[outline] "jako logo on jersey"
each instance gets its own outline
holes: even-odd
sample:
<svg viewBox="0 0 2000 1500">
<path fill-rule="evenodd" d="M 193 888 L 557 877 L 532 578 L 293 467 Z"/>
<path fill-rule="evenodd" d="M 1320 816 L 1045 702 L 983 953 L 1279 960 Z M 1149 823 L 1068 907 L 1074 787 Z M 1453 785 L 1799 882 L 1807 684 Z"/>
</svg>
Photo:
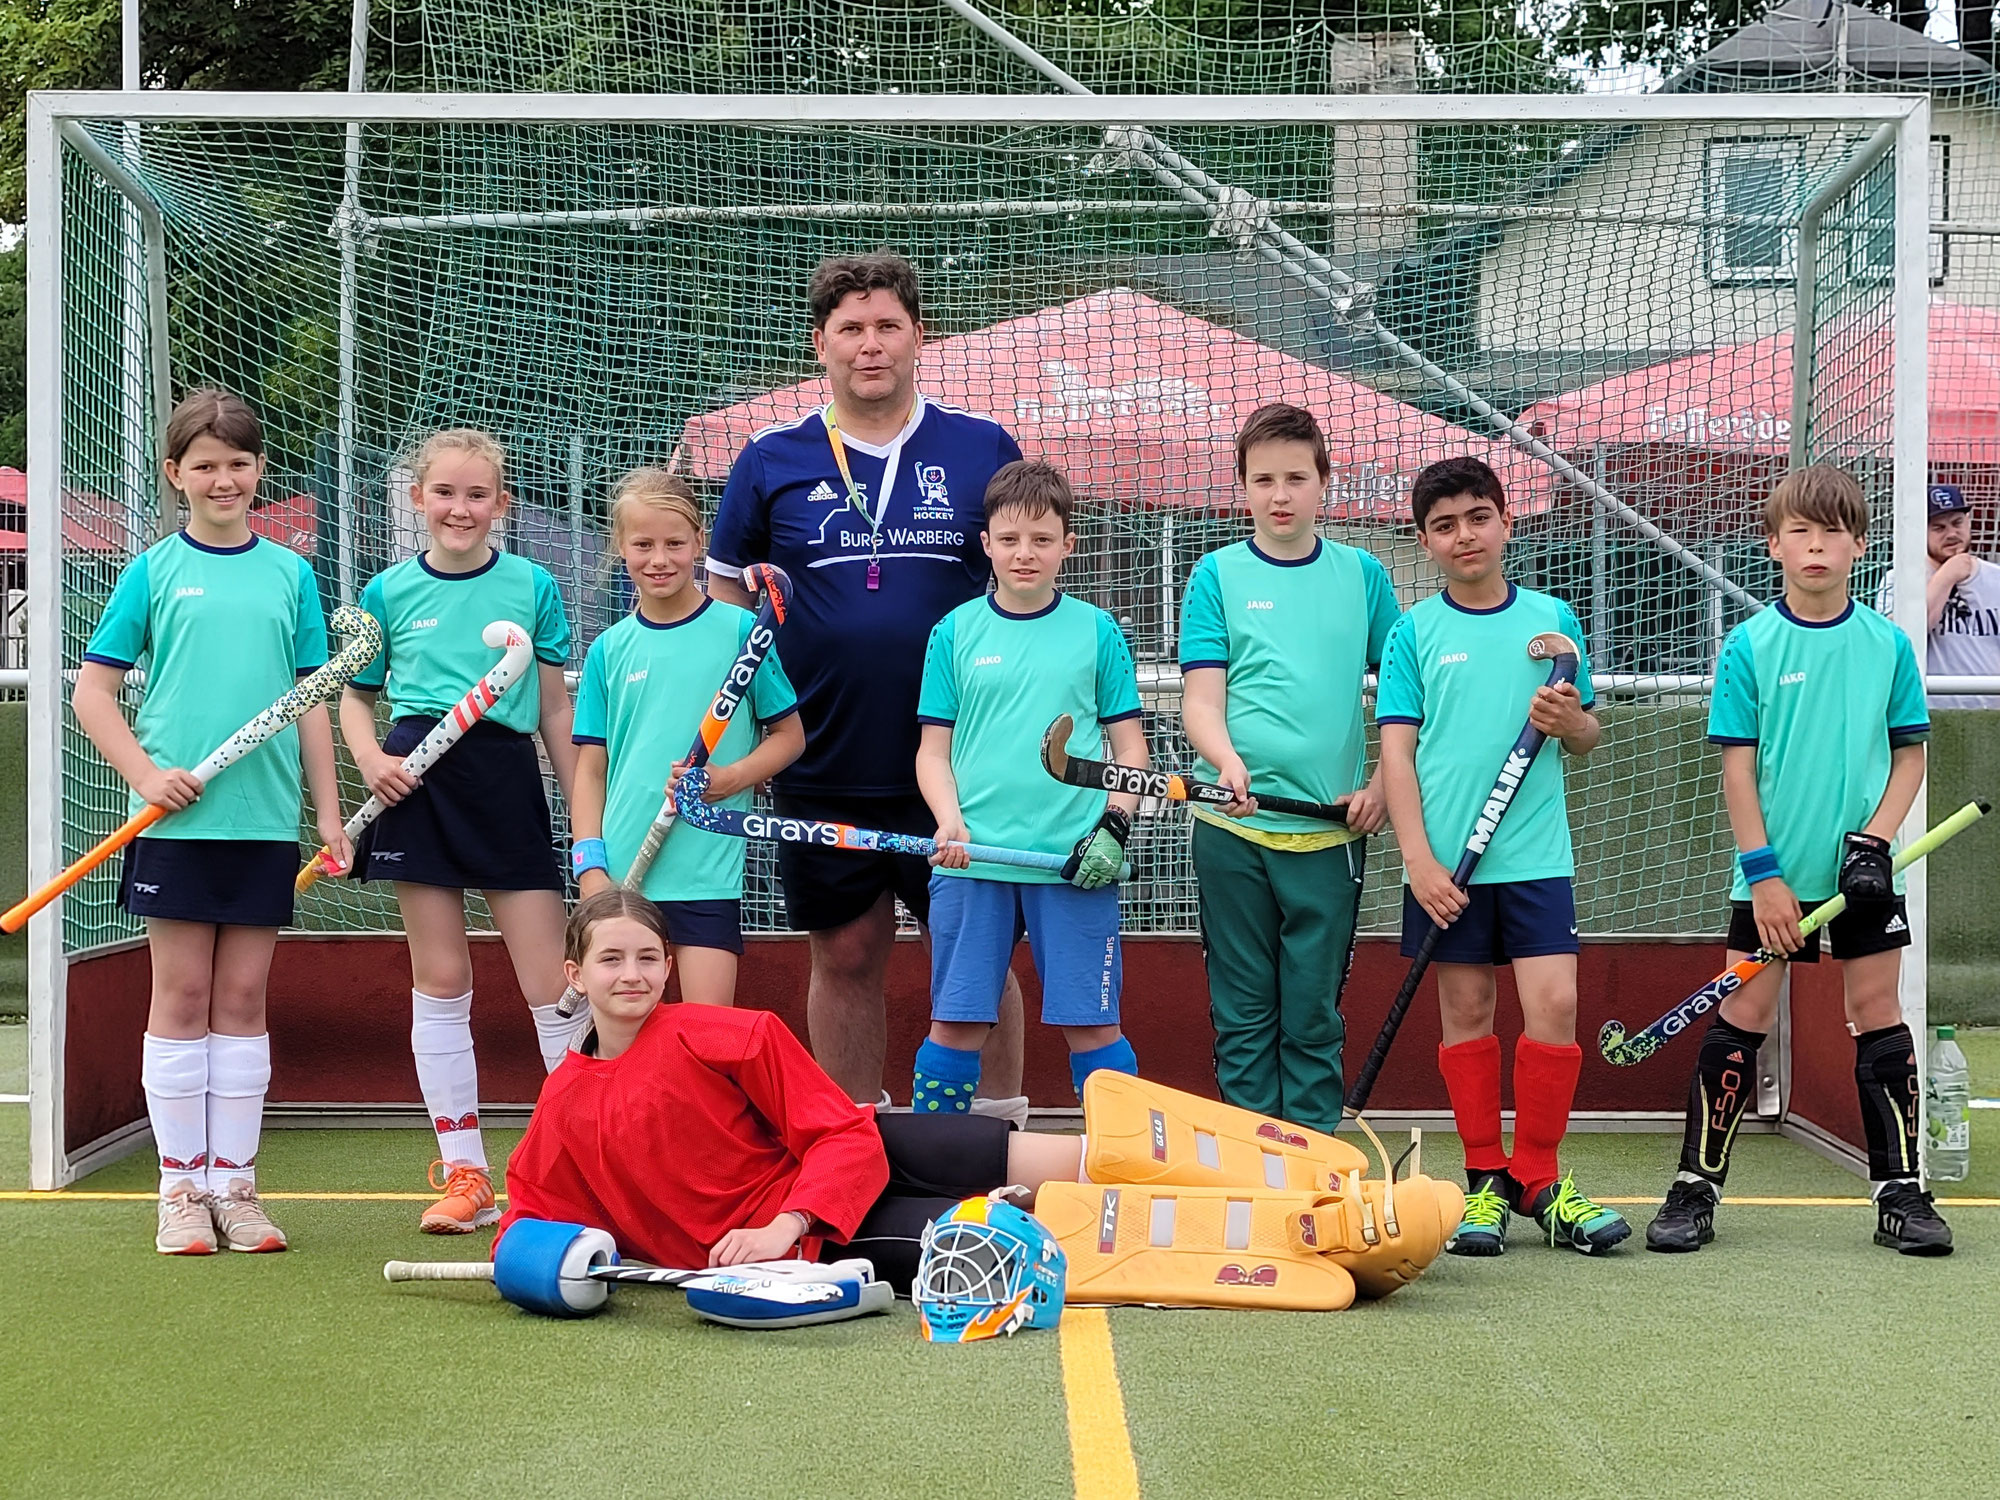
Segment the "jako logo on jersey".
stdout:
<svg viewBox="0 0 2000 1500">
<path fill-rule="evenodd" d="M 1807 674 L 1803 671 L 1782 674 L 1779 680 L 1779 686 L 1785 686 L 1801 684 L 1806 680 Z"/>
<path fill-rule="evenodd" d="M 181 587 L 176 590 L 175 598 L 193 597 L 203 597 L 206 591 L 201 587 Z"/>
<path fill-rule="evenodd" d="M 643 668 L 629 674 L 625 680 L 628 685 L 646 680 L 648 676 L 649 669 Z"/>
<path fill-rule="evenodd" d="M 1276 607 L 1273 600 L 1253 600 L 1246 601 L 1245 609 L 1250 610 L 1272 610 Z"/>
<path fill-rule="evenodd" d="M 1436 665 L 1447 665 L 1467 662 L 1469 654 L 1464 652 L 1440 654 Z"/>
<path fill-rule="evenodd" d="M 416 630 L 434 628 L 440 623 L 437 617 L 413 620 L 409 628 Z"/>
<path fill-rule="evenodd" d="M 976 667 L 1003 665 L 1004 659 L 1002 655 L 977 656 L 972 664 Z"/>
<path fill-rule="evenodd" d="M 1484 804 L 1468 842 L 1468 849 L 1482 854 L 1532 762 L 1532 757 L 1518 749 L 1511 751 L 1493 790 Z"/>
</svg>

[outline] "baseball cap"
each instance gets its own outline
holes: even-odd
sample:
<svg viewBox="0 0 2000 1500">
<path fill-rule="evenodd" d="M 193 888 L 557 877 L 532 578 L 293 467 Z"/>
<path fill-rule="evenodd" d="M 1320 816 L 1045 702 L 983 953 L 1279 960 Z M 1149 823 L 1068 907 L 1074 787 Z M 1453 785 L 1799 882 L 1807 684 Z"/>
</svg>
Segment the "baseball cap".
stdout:
<svg viewBox="0 0 2000 1500">
<path fill-rule="evenodd" d="M 1928 490 L 1928 511 L 1931 516 L 1968 511 L 1969 505 L 1960 486 L 1950 484 L 1931 484 Z"/>
</svg>

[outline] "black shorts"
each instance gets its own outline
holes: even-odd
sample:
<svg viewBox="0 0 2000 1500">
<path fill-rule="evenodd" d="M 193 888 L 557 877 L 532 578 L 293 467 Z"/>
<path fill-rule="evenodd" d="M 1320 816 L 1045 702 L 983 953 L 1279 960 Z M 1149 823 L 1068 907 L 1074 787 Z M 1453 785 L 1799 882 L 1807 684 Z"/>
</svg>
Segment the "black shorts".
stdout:
<svg viewBox="0 0 2000 1500">
<path fill-rule="evenodd" d="M 424 773 L 417 791 L 384 812 L 357 840 L 355 879 L 395 881 L 457 889 L 564 891 L 565 883 L 554 845 L 549 808 L 533 738 L 483 719 Z M 381 748 L 397 758 L 413 751 L 438 720 L 430 717 L 398 718 Z"/>
<path fill-rule="evenodd" d="M 843 927 L 866 914 L 885 891 L 895 894 L 919 922 L 928 922 L 930 865 L 920 857 L 780 842 L 777 846 L 777 859 L 789 925 L 795 930 L 818 932 Z M 780 792 L 775 795 L 775 812 L 782 817 L 843 822 L 860 827 L 928 837 L 936 832 L 936 820 L 920 795 L 858 796 L 815 794 L 797 795 Z"/>
<path fill-rule="evenodd" d="M 119 902 L 134 917 L 273 928 L 289 926 L 293 919 L 294 880 L 303 861 L 297 841 L 139 837 L 125 848 Z"/>
<path fill-rule="evenodd" d="M 1432 955 L 1434 962 L 1498 966 L 1510 964 L 1515 959 L 1579 952 L 1572 883 L 1567 877 L 1473 885 L 1467 890 L 1468 906 L 1440 938 Z M 1414 958 L 1421 940 L 1434 924 L 1406 885 L 1404 889 L 1401 952 L 1404 957 Z"/>
<path fill-rule="evenodd" d="M 852 1240 L 843 1245 L 828 1242 L 821 1254 L 829 1261 L 859 1255 L 871 1260 L 878 1277 L 891 1283 L 898 1295 L 908 1296 L 915 1275 L 924 1229 L 956 1203 L 1007 1185 L 1010 1124 L 998 1118 L 972 1115 L 924 1116 L 894 1113 L 877 1116 L 890 1168 L 890 1183 L 865 1217 Z"/>
<path fill-rule="evenodd" d="M 1788 957 L 1792 963 L 1817 963 L 1820 954 L 1822 930 L 1828 935 L 1831 954 L 1835 960 L 1848 960 L 1908 947 L 1911 941 L 1905 899 L 1899 895 L 1892 903 L 1861 914 L 1849 908 L 1819 930 L 1807 935 L 1804 947 Z M 1752 954 L 1762 948 L 1751 901 L 1732 902 L 1727 941 L 1728 949 Z M 1807 912 L 1821 902 L 1801 903 Z"/>
<path fill-rule="evenodd" d="M 741 956 L 744 951 L 741 929 L 741 901 L 736 899 L 705 899 L 655 902 L 666 927 L 671 945 L 718 949 Z"/>
</svg>

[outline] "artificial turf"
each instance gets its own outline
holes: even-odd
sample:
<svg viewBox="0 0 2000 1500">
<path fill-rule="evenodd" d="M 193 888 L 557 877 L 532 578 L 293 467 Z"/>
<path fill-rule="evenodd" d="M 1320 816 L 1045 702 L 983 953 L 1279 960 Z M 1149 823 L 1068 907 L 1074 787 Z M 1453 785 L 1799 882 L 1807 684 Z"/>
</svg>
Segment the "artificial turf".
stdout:
<svg viewBox="0 0 2000 1500">
<path fill-rule="evenodd" d="M 747 1335 L 695 1323 L 673 1293 L 624 1290 L 600 1318 L 565 1325 L 513 1312 L 480 1285 L 385 1285 L 384 1258 L 480 1257 L 487 1237 L 439 1241 L 415 1233 L 416 1203 L 274 1203 L 297 1248 L 283 1256 L 169 1260 L 152 1254 L 147 1203 L 0 1202 L 0 1494 L 142 1496 L 200 1488 L 239 1497 L 475 1492 L 565 1496 L 1059 1496 L 1071 1491 L 1058 1339 L 1037 1333 L 967 1350 L 924 1346 L 907 1305 L 885 1318 L 787 1334 Z M 1521 1220 L 1501 1261 L 1442 1260 L 1416 1287 L 1338 1316 L 1114 1310 L 1111 1324 L 1140 1486 L 1146 1496 L 1853 1496 L 1990 1493 L 2000 1461 L 1987 1361 L 2000 1330 L 2000 1208 L 1952 1209 L 1960 1250 L 1947 1261 L 1908 1261 L 1871 1245 L 1866 1208 L 1724 1205 L 1717 1244 L 1696 1257 L 1658 1257 L 1630 1247 L 1598 1264 L 1539 1245 Z M 259 1170 L 268 1191 L 418 1191 L 429 1148 L 415 1132 L 278 1130 L 268 1135 Z M 1580 1135 L 1566 1152 L 1584 1186 L 1603 1197 L 1657 1194 L 1672 1166 L 1673 1137 Z M 1743 1139 L 1731 1195 L 1860 1196 L 1858 1180 L 1787 1141 Z M 2000 1183 L 2000 1143 L 1976 1116 L 1973 1177 L 1944 1196 L 1990 1195 Z M 0 1186 L 25 1179 L 25 1109 L 0 1104 Z M 2000 1093 L 2000 1035 L 1971 1038 L 1975 1092 Z M 146 1191 L 152 1169 L 135 1156 L 79 1186 Z M 0 1093 L 19 1089 L 22 1030 L 0 1027 Z M 1430 1170 L 1457 1166 L 1452 1137 L 1426 1137 Z"/>
</svg>

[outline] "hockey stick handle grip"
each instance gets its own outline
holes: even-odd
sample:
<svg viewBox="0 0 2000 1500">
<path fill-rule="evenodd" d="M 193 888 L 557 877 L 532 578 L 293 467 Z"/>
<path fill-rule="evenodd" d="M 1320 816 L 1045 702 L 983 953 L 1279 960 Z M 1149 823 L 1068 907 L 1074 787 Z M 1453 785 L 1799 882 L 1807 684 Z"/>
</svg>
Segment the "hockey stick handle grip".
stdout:
<svg viewBox="0 0 2000 1500">
<path fill-rule="evenodd" d="M 493 1262 L 421 1262 L 390 1260 L 384 1264 L 383 1273 L 385 1280 L 392 1282 L 427 1281 L 491 1281 L 495 1275 Z"/>
<path fill-rule="evenodd" d="M 82 880 L 145 830 L 167 815 L 167 808 L 150 804 L 141 809 L 47 884 L 24 898 L 0 916 L 0 931 L 16 933 L 34 915 Z"/>
</svg>

